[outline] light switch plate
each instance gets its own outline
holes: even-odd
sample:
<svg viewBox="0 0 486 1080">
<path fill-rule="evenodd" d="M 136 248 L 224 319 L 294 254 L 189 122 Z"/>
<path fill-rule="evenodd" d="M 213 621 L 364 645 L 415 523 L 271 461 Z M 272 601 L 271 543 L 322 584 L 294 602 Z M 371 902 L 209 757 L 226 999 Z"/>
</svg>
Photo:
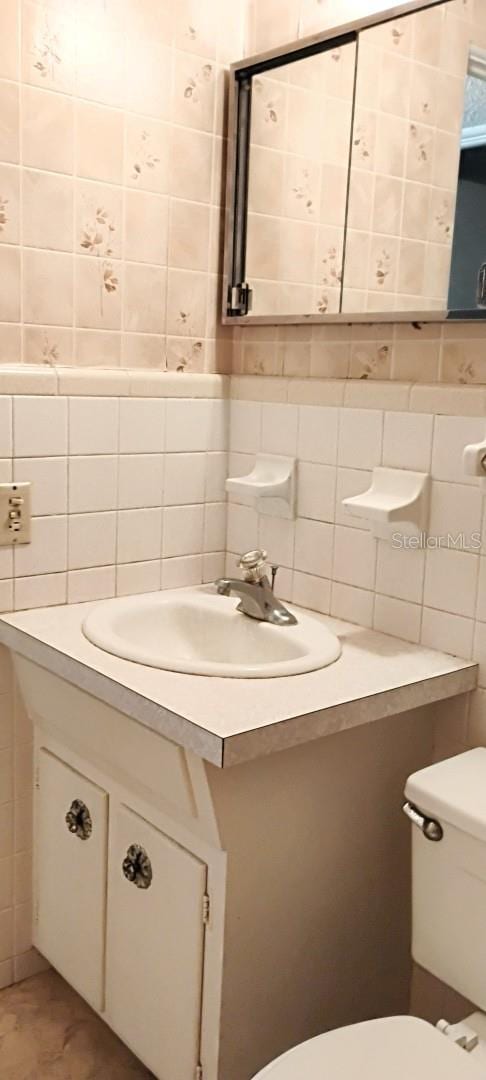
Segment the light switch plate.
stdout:
<svg viewBox="0 0 486 1080">
<path fill-rule="evenodd" d="M 31 483 L 0 483 L 0 546 L 16 546 L 20 544 L 26 544 L 31 542 Z"/>
</svg>

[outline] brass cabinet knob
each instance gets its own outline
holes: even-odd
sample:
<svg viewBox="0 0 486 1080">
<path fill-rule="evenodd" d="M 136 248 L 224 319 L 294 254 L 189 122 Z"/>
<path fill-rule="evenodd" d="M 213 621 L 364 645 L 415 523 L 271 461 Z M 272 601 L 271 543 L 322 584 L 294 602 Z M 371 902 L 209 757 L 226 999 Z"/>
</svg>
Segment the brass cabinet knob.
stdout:
<svg viewBox="0 0 486 1080">
<path fill-rule="evenodd" d="M 153 875 L 152 866 L 148 855 L 144 848 L 136 844 L 132 844 L 128 849 L 122 864 L 123 874 L 128 881 L 135 884 L 140 889 L 148 889 L 152 882 Z"/>
<path fill-rule="evenodd" d="M 92 821 L 90 813 L 86 805 L 80 799 L 75 799 L 71 804 L 70 808 L 66 814 L 65 819 L 69 832 L 76 836 L 82 840 L 87 840 L 91 836 L 92 830 Z"/>
</svg>

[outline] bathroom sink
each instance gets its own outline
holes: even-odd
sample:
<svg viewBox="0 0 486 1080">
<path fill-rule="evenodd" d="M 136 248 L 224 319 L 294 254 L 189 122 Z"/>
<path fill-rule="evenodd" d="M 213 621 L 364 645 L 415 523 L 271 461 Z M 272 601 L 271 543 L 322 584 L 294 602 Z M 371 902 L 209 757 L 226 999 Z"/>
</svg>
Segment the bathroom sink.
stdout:
<svg viewBox="0 0 486 1080">
<path fill-rule="evenodd" d="M 341 653 L 340 641 L 319 619 L 299 610 L 297 625 L 278 627 L 249 618 L 236 610 L 238 599 L 220 596 L 205 589 L 182 589 L 100 602 L 83 621 L 83 632 L 90 642 L 113 655 L 152 667 L 185 673 L 219 677 L 248 678 L 263 678 L 295 675 L 325 667 L 338 659 Z"/>
</svg>

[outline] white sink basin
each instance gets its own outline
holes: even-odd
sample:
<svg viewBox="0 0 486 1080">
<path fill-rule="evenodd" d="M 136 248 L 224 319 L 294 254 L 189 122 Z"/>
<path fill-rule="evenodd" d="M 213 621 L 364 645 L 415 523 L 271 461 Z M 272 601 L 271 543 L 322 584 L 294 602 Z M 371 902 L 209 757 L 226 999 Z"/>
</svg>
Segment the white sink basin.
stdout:
<svg viewBox="0 0 486 1080">
<path fill-rule="evenodd" d="M 119 657 L 149 666 L 178 672 L 219 677 L 248 678 L 263 678 L 294 675 L 322 668 L 334 662 L 341 654 L 341 643 L 319 619 L 297 610 L 298 622 L 296 626 L 278 627 L 256 621 L 236 611 L 237 598 L 220 596 L 204 590 L 185 589 L 104 601 L 97 605 L 84 620 L 83 633 L 94 645 Z"/>
</svg>

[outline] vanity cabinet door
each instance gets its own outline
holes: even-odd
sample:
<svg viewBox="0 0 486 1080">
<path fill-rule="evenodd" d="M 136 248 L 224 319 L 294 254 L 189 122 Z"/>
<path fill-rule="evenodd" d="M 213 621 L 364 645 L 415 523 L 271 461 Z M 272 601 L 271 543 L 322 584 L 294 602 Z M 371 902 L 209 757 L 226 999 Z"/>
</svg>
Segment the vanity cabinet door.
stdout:
<svg viewBox="0 0 486 1080">
<path fill-rule="evenodd" d="M 110 863 L 107 941 L 107 1012 L 112 1026 L 155 1075 L 163 1080 L 194 1080 L 199 1054 L 204 940 L 204 903 L 207 869 L 199 860 L 123 805 L 112 823 L 113 834 L 110 838 Z"/>
<path fill-rule="evenodd" d="M 36 803 L 36 893 L 34 939 L 39 950 L 78 992 L 96 1009 L 102 1011 L 104 1004 L 104 949 L 105 939 L 108 809 L 108 794 L 46 750 L 41 749 L 38 759 Z"/>
</svg>

